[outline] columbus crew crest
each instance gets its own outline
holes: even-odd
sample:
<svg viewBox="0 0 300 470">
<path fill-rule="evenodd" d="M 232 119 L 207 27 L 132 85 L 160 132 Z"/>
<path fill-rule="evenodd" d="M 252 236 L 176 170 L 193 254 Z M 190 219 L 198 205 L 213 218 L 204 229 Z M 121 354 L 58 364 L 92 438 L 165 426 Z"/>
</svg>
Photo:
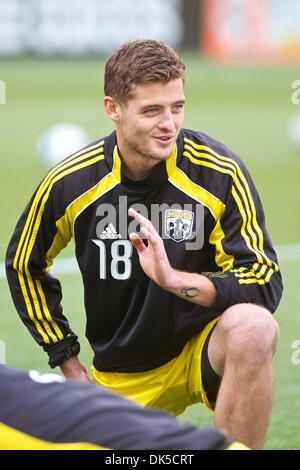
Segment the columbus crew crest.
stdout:
<svg viewBox="0 0 300 470">
<path fill-rule="evenodd" d="M 167 210 L 165 214 L 165 231 L 167 236 L 178 243 L 187 239 L 191 236 L 194 216 L 193 212 L 188 211 L 184 210 L 177 209 L 175 210 Z"/>
</svg>

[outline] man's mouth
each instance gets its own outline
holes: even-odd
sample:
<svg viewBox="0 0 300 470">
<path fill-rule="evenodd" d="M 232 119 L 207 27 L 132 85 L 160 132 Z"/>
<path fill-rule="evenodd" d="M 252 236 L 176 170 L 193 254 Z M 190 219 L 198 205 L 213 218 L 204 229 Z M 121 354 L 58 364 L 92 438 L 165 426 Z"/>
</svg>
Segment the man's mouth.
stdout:
<svg viewBox="0 0 300 470">
<path fill-rule="evenodd" d="M 162 144 L 168 144 L 173 140 L 173 136 L 171 135 L 164 135 L 162 136 L 155 136 L 154 139 L 158 142 Z"/>
</svg>

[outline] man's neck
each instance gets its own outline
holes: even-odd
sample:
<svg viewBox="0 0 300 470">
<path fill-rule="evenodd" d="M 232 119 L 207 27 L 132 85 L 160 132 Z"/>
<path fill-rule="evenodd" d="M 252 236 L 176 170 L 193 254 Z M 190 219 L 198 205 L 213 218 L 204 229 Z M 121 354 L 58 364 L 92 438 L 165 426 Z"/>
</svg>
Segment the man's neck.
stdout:
<svg viewBox="0 0 300 470">
<path fill-rule="evenodd" d="M 134 149 L 128 148 L 124 148 L 121 142 L 117 139 L 118 150 L 119 156 L 122 162 L 122 169 L 124 174 L 129 178 L 133 180 L 140 180 L 147 176 L 151 171 L 159 162 L 159 160 L 145 157 L 136 152 Z"/>
<path fill-rule="evenodd" d="M 120 157 L 122 161 L 122 169 L 125 175 L 129 178 L 133 180 L 140 180 L 144 178 L 151 172 L 152 168 L 158 164 L 159 162 L 154 160 L 150 162 L 153 164 L 145 165 L 139 165 L 137 161 L 134 166 L 132 165 L 128 165 L 125 158 L 124 160 L 120 154 Z"/>
</svg>

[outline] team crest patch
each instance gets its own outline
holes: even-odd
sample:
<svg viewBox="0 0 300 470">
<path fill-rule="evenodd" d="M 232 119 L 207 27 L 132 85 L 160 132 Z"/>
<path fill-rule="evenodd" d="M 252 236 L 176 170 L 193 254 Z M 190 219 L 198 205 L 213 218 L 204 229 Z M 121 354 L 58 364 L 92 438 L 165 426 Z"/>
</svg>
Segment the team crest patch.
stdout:
<svg viewBox="0 0 300 470">
<path fill-rule="evenodd" d="M 170 210 L 166 210 L 165 217 L 165 231 L 167 236 L 178 243 L 187 239 L 191 236 L 194 216 L 193 212 L 178 209 L 174 210 L 168 209 Z"/>
</svg>

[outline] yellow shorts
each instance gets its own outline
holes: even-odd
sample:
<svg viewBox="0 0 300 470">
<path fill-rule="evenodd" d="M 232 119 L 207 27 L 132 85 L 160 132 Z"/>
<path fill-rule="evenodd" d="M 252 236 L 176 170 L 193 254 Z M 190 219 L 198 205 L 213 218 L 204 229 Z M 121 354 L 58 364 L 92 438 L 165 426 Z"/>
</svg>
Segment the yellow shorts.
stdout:
<svg viewBox="0 0 300 470">
<path fill-rule="evenodd" d="M 220 317 L 218 317 L 209 323 L 200 333 L 189 340 L 180 354 L 169 362 L 155 369 L 146 372 L 130 373 L 101 372 L 97 370 L 92 366 L 92 378 L 97 385 L 106 387 L 117 393 L 121 394 L 143 406 L 152 407 L 162 409 L 176 416 L 184 412 L 187 406 L 200 402 L 204 404 L 209 411 L 214 412 L 213 407 L 208 400 L 205 391 L 202 386 L 201 367 L 201 357 L 204 344 L 207 337 L 213 327 Z"/>
</svg>

